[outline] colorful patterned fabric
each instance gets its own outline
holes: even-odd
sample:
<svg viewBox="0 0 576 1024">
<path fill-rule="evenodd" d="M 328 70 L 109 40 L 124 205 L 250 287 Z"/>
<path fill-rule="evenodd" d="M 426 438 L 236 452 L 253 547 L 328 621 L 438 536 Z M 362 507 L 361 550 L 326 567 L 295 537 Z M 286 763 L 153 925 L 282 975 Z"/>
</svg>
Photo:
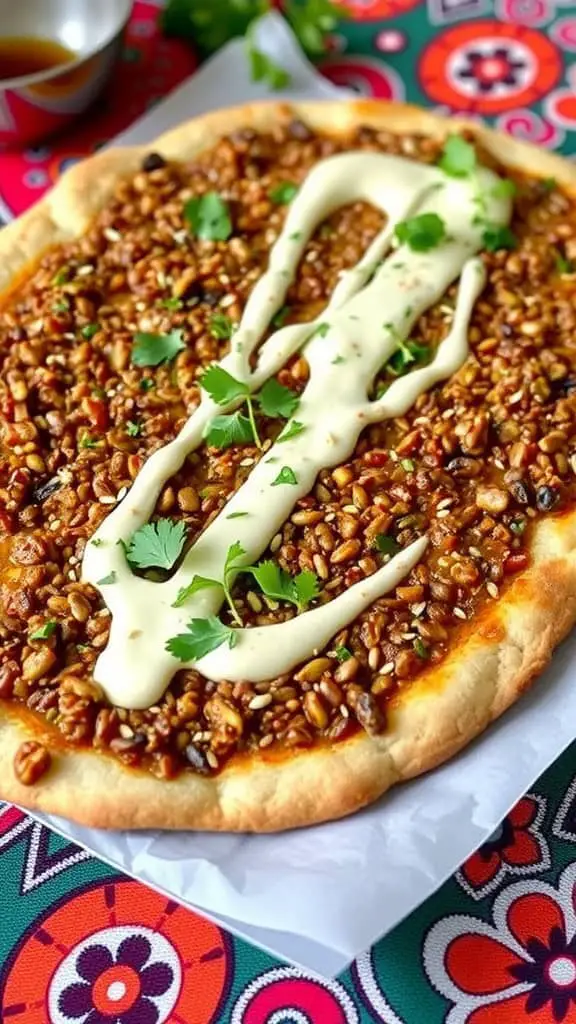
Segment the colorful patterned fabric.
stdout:
<svg viewBox="0 0 576 1024">
<path fill-rule="evenodd" d="M 12 1024 L 388 1024 L 576 1024 L 576 744 L 569 749 L 517 805 L 491 837 L 439 892 L 336 980 L 322 982 L 277 961 L 175 903 L 107 867 L 14 808 L 0 803 L 0 1021 Z M 343 0 L 352 17 L 341 24 L 322 68 L 333 81 L 355 88 L 360 94 L 410 100 L 442 110 L 486 116 L 511 133 L 572 154 L 576 148 L 576 21 L 569 0 L 427 0 Z M 155 4 L 136 0 L 123 63 L 99 111 L 50 148 L 0 156 L 0 201 L 7 215 L 22 211 L 48 187 L 65 167 L 119 131 L 192 70 L 196 59 L 184 45 L 158 37 Z M 124 96 L 121 109 L 111 101 L 116 94 Z"/>
</svg>

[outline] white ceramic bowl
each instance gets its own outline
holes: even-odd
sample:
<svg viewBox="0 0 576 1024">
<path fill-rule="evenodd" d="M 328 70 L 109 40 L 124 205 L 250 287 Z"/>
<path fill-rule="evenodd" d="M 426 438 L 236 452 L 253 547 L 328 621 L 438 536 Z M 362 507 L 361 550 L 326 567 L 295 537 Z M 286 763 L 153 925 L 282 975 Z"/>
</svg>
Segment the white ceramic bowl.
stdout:
<svg viewBox="0 0 576 1024">
<path fill-rule="evenodd" d="M 99 93 L 108 79 L 122 47 L 122 37 L 132 6 L 132 0 L 0 0 L 0 38 L 36 37 L 59 42 L 77 55 L 77 59 L 67 64 L 29 75 L 0 81 L 0 148 L 29 144 L 63 128 L 86 109 Z"/>
</svg>

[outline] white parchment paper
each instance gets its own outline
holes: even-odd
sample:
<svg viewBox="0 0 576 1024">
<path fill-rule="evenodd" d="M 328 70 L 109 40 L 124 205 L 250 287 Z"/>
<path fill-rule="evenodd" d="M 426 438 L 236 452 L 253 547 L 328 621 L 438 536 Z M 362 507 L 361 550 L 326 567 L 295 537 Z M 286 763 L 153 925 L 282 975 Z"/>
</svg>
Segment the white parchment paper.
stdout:
<svg viewBox="0 0 576 1024">
<path fill-rule="evenodd" d="M 430 775 L 398 788 L 375 806 L 344 821 L 275 836 L 246 836 L 150 832 L 108 832 L 86 829 L 54 817 L 37 815 L 40 820 L 116 867 L 198 909 L 236 933 L 290 961 L 327 976 L 338 972 L 431 894 L 495 828 L 513 804 L 576 736 L 576 689 L 572 664 L 576 638 L 562 646 L 536 688 L 480 739 L 455 760 Z M 120 138 L 123 143 L 150 141 L 165 129 L 205 110 L 267 96 L 265 87 L 250 82 L 241 42 L 234 42 Z M 343 94 L 321 79 L 302 58 L 292 36 L 279 17 L 271 15 L 259 29 L 259 44 L 293 74 L 291 88 L 282 97 L 329 97 Z"/>
</svg>

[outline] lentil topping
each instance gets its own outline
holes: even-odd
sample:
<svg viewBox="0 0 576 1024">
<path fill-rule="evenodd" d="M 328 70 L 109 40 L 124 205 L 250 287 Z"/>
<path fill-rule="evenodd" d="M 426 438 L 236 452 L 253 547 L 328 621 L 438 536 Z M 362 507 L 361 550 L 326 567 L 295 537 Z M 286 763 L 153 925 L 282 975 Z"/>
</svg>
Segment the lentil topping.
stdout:
<svg viewBox="0 0 576 1024">
<path fill-rule="evenodd" d="M 419 398 L 407 416 L 365 429 L 349 462 L 320 474 L 312 492 L 300 501 L 266 554 L 288 573 L 314 572 L 325 602 L 379 568 L 383 560 L 427 531 L 431 542 L 423 559 L 393 593 L 379 600 L 313 660 L 271 683 L 212 683 L 193 670 L 178 671 L 160 704 L 142 712 L 110 707 L 90 672 L 107 641 L 110 616 L 96 590 L 78 578 L 85 545 L 110 510 L 126 493 L 146 458 L 176 435 L 199 401 L 199 379 L 207 365 L 221 358 L 284 220 L 289 195 L 318 160 L 343 149 L 364 148 L 436 163 L 442 145 L 428 138 L 360 128 L 350 136 L 330 138 L 293 121 L 266 135 L 247 130 L 234 133 L 189 165 L 170 163 L 151 153 L 131 180 L 120 182 L 111 201 L 82 238 L 47 251 L 29 277 L 15 288 L 0 314 L 2 341 L 0 492 L 0 630 L 3 641 L 0 669 L 0 697 L 26 706 L 51 724 L 61 742 L 93 746 L 168 779 L 184 769 L 209 775 L 241 751 L 292 749 L 347 737 L 359 727 L 374 735 L 386 729 L 386 701 L 428 666 L 438 664 L 484 604 L 498 598 L 507 580 L 528 566 L 531 523 L 540 515 L 562 512 L 573 501 L 576 466 L 572 262 L 576 257 L 576 223 L 573 201 L 552 183 L 517 177 L 512 246 L 483 253 L 489 284 L 474 309 L 469 335 L 471 355 L 459 374 Z M 163 487 L 154 516 L 184 523 L 188 544 L 200 536 L 284 425 L 256 410 L 261 449 L 249 442 L 221 448 L 206 445 Z M 383 216 L 365 203 L 342 208 L 321 225 L 308 245 L 282 315 L 284 323 L 307 321 L 321 313 L 343 269 L 355 264 L 382 226 Z M 375 384 L 377 391 L 414 364 L 429 360 L 449 329 L 457 286 L 418 320 L 411 348 L 390 361 Z M 283 621 L 297 610 L 261 593 L 250 576 L 241 574 L 234 585 L 234 605 L 244 625 Z M 22 782 L 34 783 L 51 762 L 43 747 L 33 742 L 20 751 L 14 768 Z M 221 238 L 202 238 L 198 199 L 213 195 L 211 217 L 230 218 Z M 295 356 L 277 376 L 280 383 L 299 393 L 307 380 L 306 358 Z M 157 364 L 142 339 L 151 335 L 169 339 Z"/>
</svg>

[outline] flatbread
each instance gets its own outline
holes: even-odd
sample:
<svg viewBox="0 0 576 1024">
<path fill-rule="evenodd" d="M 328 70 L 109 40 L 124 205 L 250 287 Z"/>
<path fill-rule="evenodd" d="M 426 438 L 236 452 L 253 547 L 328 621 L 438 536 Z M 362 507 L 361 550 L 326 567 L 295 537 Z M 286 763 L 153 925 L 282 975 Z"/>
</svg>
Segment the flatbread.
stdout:
<svg viewBox="0 0 576 1024">
<path fill-rule="evenodd" d="M 98 751 L 70 747 L 33 715 L 9 702 L 0 702 L 0 795 L 8 800 L 96 827 L 194 829 L 266 832 L 301 826 L 345 816 L 378 798 L 395 783 L 434 768 L 466 746 L 517 699 L 546 666 L 552 652 L 576 620 L 576 514 L 576 510 L 540 521 L 532 535 L 530 568 L 515 577 L 499 599 L 486 604 L 439 666 L 428 669 L 393 699 L 385 733 L 372 737 L 361 731 L 349 739 L 273 756 L 239 757 L 212 778 L 186 773 L 169 782 L 130 768 Z M 343 103 L 261 104 L 210 113 L 172 130 L 148 146 L 104 151 L 71 168 L 44 199 L 0 233 L 0 287 L 6 293 L 46 247 L 82 234 L 112 192 L 119 177 L 135 172 L 150 149 L 170 159 L 188 160 L 237 128 L 269 129 L 284 117 L 297 116 L 313 127 L 335 133 L 362 124 L 398 133 L 417 132 L 443 137 L 466 128 L 502 164 L 538 177 L 553 177 L 568 191 L 576 190 L 576 168 L 568 161 L 475 123 L 447 120 L 408 105 L 357 101 Z M 35 786 L 22 786 L 11 768 L 19 745 L 29 738 L 44 742 L 54 754 L 51 769 Z"/>
</svg>

